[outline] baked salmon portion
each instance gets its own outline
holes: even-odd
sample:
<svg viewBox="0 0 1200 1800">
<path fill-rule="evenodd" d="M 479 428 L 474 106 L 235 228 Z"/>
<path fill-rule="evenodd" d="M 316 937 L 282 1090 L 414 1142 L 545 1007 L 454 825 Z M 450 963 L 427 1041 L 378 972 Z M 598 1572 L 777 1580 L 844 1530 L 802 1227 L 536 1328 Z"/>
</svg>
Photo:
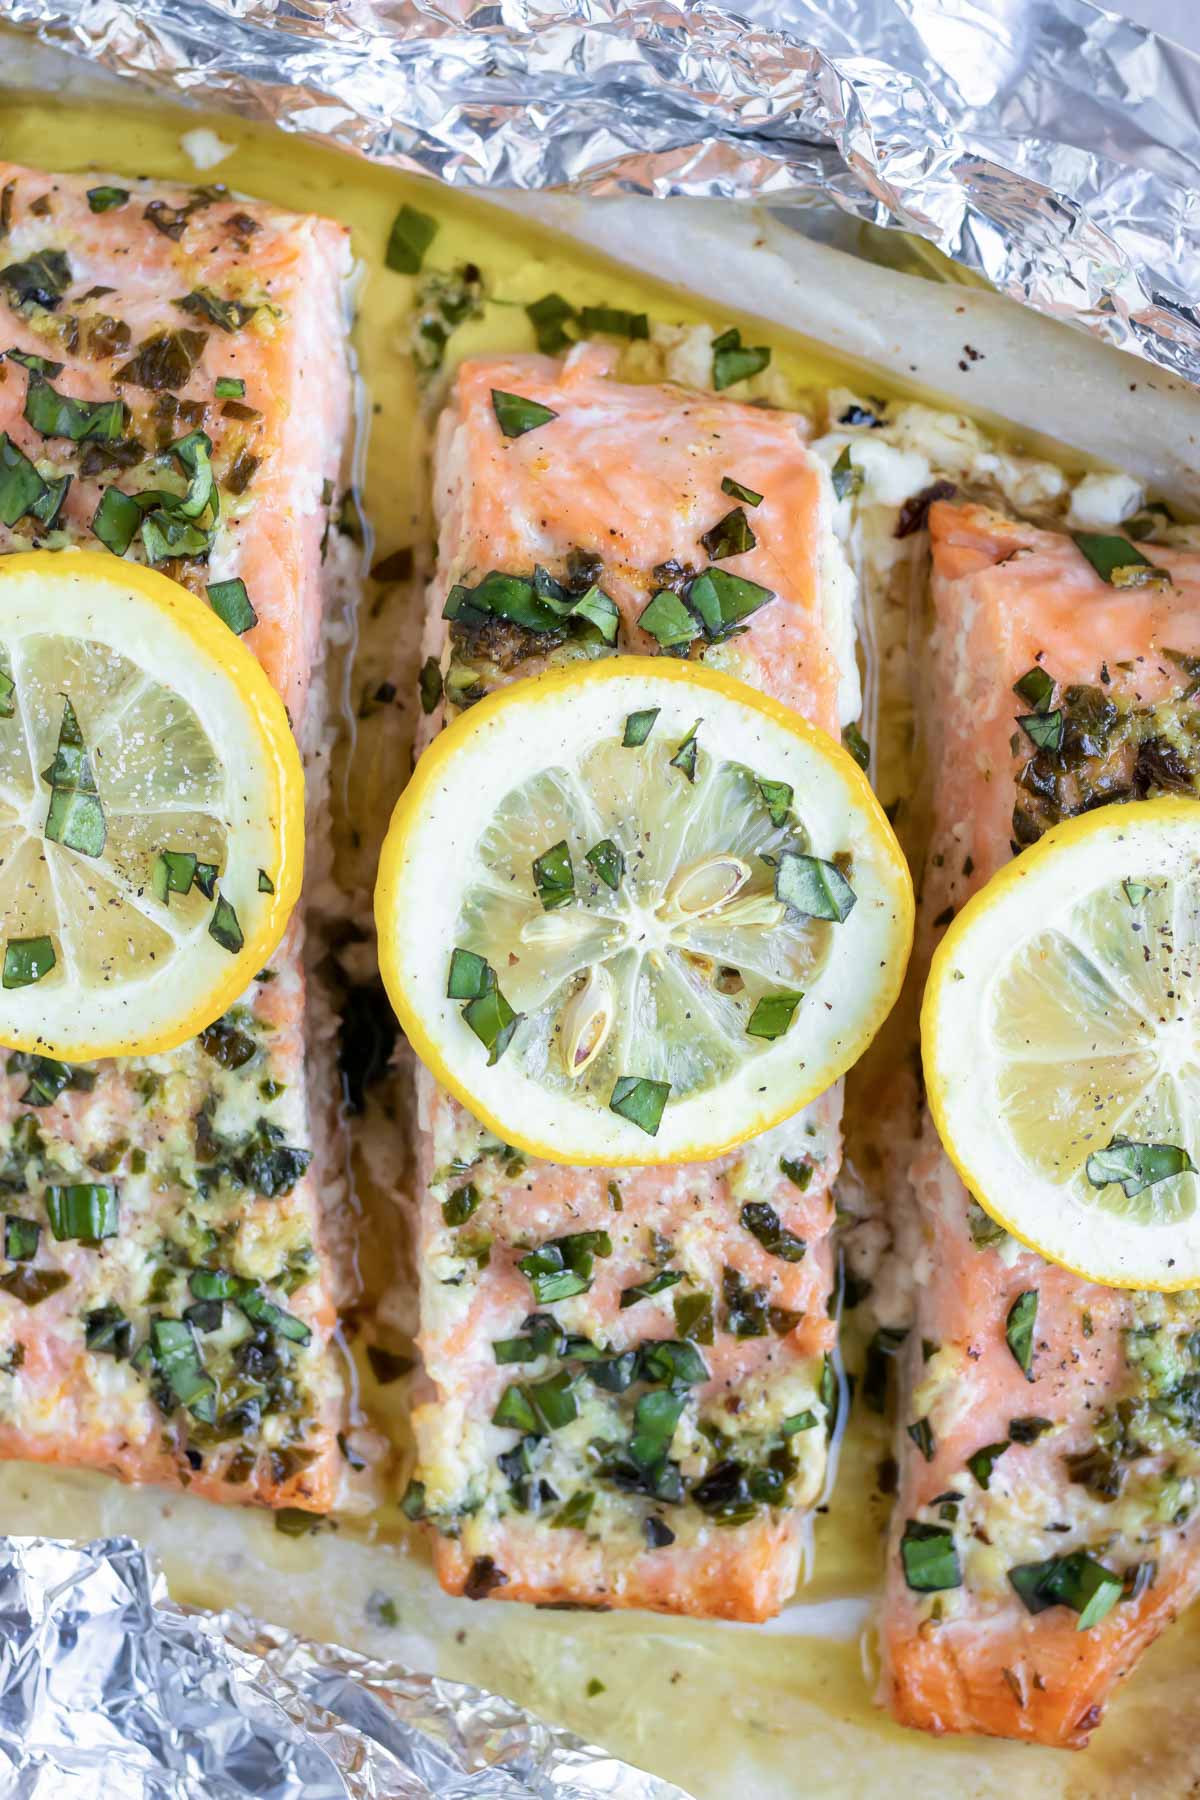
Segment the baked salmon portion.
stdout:
<svg viewBox="0 0 1200 1800">
<path fill-rule="evenodd" d="M 966 1194 L 927 1121 L 913 1175 L 925 1247 L 916 1282 L 916 1318 L 904 1347 L 899 1433 L 901 1472 L 882 1621 L 882 1698 L 900 1722 L 934 1731 L 981 1732 L 1063 1746 L 1083 1746 L 1114 1686 L 1200 1586 L 1200 1295 L 1139 1293 L 1092 1285 L 1018 1246 Z M 958 906 L 1008 859 L 1062 818 L 1105 803 L 1200 791 L 1195 692 L 1200 664 L 1200 554 L 1142 543 L 1145 567 L 1123 537 L 1108 540 L 1114 581 L 1102 578 L 1071 537 L 1014 522 L 981 506 L 934 505 L 930 515 L 935 619 L 927 693 L 934 742 L 935 826 L 921 900 L 925 957 Z M 1065 715 L 1060 748 L 1038 748 L 1015 718 L 1033 713 L 1040 671 L 1054 682 L 1052 705 Z"/>
<path fill-rule="evenodd" d="M 5 1054 L 0 1070 L 0 1178 L 6 1227 L 0 1276 L 0 1456 L 105 1468 L 129 1480 L 184 1485 L 213 1498 L 321 1510 L 333 1504 L 343 1467 L 337 1440 L 344 1404 L 330 1262 L 313 1163 L 314 1102 L 306 1083 L 307 1024 L 300 921 L 239 1004 L 194 1041 L 168 1055 L 74 1066 L 23 1053 Z M 350 259 L 342 227 L 232 198 L 221 188 L 182 189 L 115 177 L 54 175 L 0 165 L 0 550 L 99 548 L 156 565 L 209 600 L 258 653 L 307 750 L 318 746 L 322 721 L 311 691 L 322 633 L 322 539 L 350 413 L 342 293 Z M 45 1192 L 66 1181 L 118 1190 L 119 1233 L 98 1243 L 54 1234 Z"/>
<path fill-rule="evenodd" d="M 711 1164 L 613 1171 L 532 1162 L 499 1142 L 421 1072 L 420 1109 L 423 1169 L 419 1210 L 420 1344 L 433 1397 L 417 1409 L 418 1466 L 405 1504 L 435 1529 L 438 1576 L 452 1593 L 760 1620 L 780 1609 L 798 1579 L 803 1515 L 821 1490 L 835 1405 L 831 1184 L 840 1160 L 841 1087 L 737 1152 Z M 680 592 L 711 559 L 762 590 L 746 630 L 706 649 L 707 658 L 779 697 L 834 734 L 858 712 L 849 577 L 831 534 L 832 491 L 795 418 L 672 387 L 619 385 L 609 352 L 581 344 L 563 364 L 538 355 L 464 365 L 441 423 L 435 468 L 441 557 L 431 596 L 426 687 L 451 714 L 501 684 L 572 658 L 660 648 L 635 622 L 655 593 Z M 526 626 L 519 596 L 535 578 L 580 595 L 598 584 L 620 610 L 614 643 Z M 561 1296 L 537 1273 L 537 1249 L 570 1238 L 577 1269 Z M 505 436 L 513 399 L 556 415 L 543 429 Z M 489 616 L 455 601 L 485 583 Z"/>
</svg>

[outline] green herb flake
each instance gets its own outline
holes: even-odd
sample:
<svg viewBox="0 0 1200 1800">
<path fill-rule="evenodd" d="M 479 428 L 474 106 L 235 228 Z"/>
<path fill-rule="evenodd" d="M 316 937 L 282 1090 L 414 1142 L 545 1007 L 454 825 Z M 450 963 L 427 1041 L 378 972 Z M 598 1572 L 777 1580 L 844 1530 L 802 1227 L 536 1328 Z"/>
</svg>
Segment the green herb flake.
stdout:
<svg viewBox="0 0 1200 1800">
<path fill-rule="evenodd" d="M 616 1080 L 608 1106 L 614 1113 L 632 1123 L 652 1137 L 657 1134 L 671 1089 L 671 1083 L 632 1075 L 623 1075 Z"/>
<path fill-rule="evenodd" d="M 790 1027 L 796 1010 L 804 997 L 801 991 L 781 991 L 761 996 L 757 1002 L 746 1025 L 746 1034 L 766 1040 L 774 1040 L 784 1035 Z"/>
<path fill-rule="evenodd" d="M 812 1409 L 805 1409 L 795 1414 L 790 1415 L 781 1422 L 780 1429 L 781 1435 L 788 1437 L 815 1428 L 819 1422 L 817 1414 Z"/>
<path fill-rule="evenodd" d="M 697 720 L 687 735 L 680 743 L 675 753 L 670 759 L 669 766 L 679 769 L 690 783 L 695 783 L 698 749 L 697 733 L 702 720 Z"/>
<path fill-rule="evenodd" d="M 0 269 L 0 284 L 6 288 L 12 305 L 28 314 L 38 307 L 51 311 L 57 308 L 72 280 L 72 274 L 66 254 L 59 249 L 46 249 L 35 252 L 26 259 Z"/>
<path fill-rule="evenodd" d="M 952 1532 L 945 1528 L 910 1519 L 906 1524 L 900 1547 L 902 1564 L 906 1583 L 911 1590 L 919 1592 L 944 1591 L 962 1586 L 961 1570 Z"/>
<path fill-rule="evenodd" d="M 465 1224 L 476 1211 L 480 1203 L 480 1196 L 476 1187 L 470 1182 L 455 1190 L 442 1204 L 441 1210 L 444 1222 L 448 1227 L 455 1228 Z"/>
<path fill-rule="evenodd" d="M 640 747 L 648 740 L 660 712 L 660 707 L 628 714 L 623 725 L 622 747 Z"/>
<path fill-rule="evenodd" d="M 130 198 L 130 191 L 119 186 L 101 185 L 85 191 L 90 211 L 94 214 L 100 214 L 123 207 Z"/>
<path fill-rule="evenodd" d="M 246 386 L 244 379 L 235 377 L 221 376 L 216 379 L 214 386 L 214 396 L 223 399 L 240 399 L 245 396 Z"/>
<path fill-rule="evenodd" d="M 991 1475 L 995 1462 L 1009 1447 L 1009 1440 L 986 1445 L 971 1454 L 967 1459 L 967 1467 L 980 1488 L 986 1491 L 989 1487 Z"/>
<path fill-rule="evenodd" d="M 115 1188 L 90 1182 L 46 1187 L 43 1197 L 54 1237 L 60 1241 L 76 1240 L 91 1244 L 116 1236 L 118 1229 L 118 1194 Z"/>
<path fill-rule="evenodd" d="M 1169 571 L 1153 564 L 1136 545 L 1123 536 L 1084 532 L 1070 534 L 1077 547 L 1099 576 L 1110 585 L 1120 589 L 1150 587 L 1163 588 L 1172 584 Z"/>
<path fill-rule="evenodd" d="M 42 776 L 52 788 L 44 829 L 47 838 L 83 855 L 98 857 L 104 850 L 107 832 L 105 818 L 90 759 L 72 703 L 64 697 L 63 713 L 55 759 Z"/>
<path fill-rule="evenodd" d="M 542 404 L 522 396 L 499 390 L 492 390 L 491 397 L 494 412 L 503 437 L 511 439 L 521 437 L 551 422 L 558 417 L 556 413 Z"/>
<path fill-rule="evenodd" d="M 432 655 L 423 662 L 418 679 L 419 696 L 423 714 L 427 716 L 433 713 L 441 700 L 443 692 L 443 680 L 439 662 Z"/>
<path fill-rule="evenodd" d="M 124 434 L 125 405 L 120 399 L 92 402 L 77 400 L 58 393 L 44 377 L 31 371 L 24 408 L 24 418 L 41 436 L 66 438 L 74 442 L 92 441 L 115 442 Z"/>
<path fill-rule="evenodd" d="M 870 765 L 870 747 L 856 724 L 851 723 L 844 726 L 841 735 L 842 745 L 855 762 L 864 773 L 869 773 Z"/>
<path fill-rule="evenodd" d="M 710 1346 L 714 1340 L 714 1313 L 713 1296 L 706 1292 L 674 1296 L 673 1307 L 676 1330 L 681 1340 Z"/>
<path fill-rule="evenodd" d="M 558 293 L 550 293 L 525 306 L 525 311 L 534 329 L 538 350 L 544 354 L 554 355 L 568 347 L 574 340 L 564 328 L 566 323 L 576 318 L 575 308 Z"/>
<path fill-rule="evenodd" d="M 32 1269 L 23 1264 L 0 1277 L 0 1289 L 29 1307 L 38 1305 L 69 1284 L 70 1277 L 64 1270 Z"/>
<path fill-rule="evenodd" d="M 1083 1551 L 1075 1551 L 1060 1557 L 1053 1557 L 1043 1562 L 1015 1566 L 1008 1571 L 1008 1579 L 1029 1612 L 1035 1614 L 1056 1605 L 1063 1605 L 1078 1613 L 1078 1631 L 1089 1630 L 1102 1620 L 1121 1597 L 1123 1586 L 1122 1579 Z"/>
<path fill-rule="evenodd" d="M 619 1304 L 622 1311 L 647 1298 L 651 1298 L 678 1284 L 684 1278 L 681 1271 L 664 1270 L 645 1281 L 622 1290 Z"/>
<path fill-rule="evenodd" d="M 0 433 L 0 523 L 10 528 L 16 525 L 48 492 L 47 484 L 32 463 L 6 433 Z"/>
<path fill-rule="evenodd" d="M 575 900 L 575 876 L 569 849 L 565 838 L 538 856 L 532 863 L 532 874 L 535 889 L 545 911 L 553 911 Z"/>
<path fill-rule="evenodd" d="M 244 945 L 244 936 L 235 909 L 218 890 L 215 908 L 208 927 L 209 935 L 230 954 L 239 954 Z"/>
<path fill-rule="evenodd" d="M 266 871 L 260 868 L 257 875 L 257 891 L 269 895 L 274 895 L 276 891 L 273 881 Z"/>
<path fill-rule="evenodd" d="M 467 1025 L 488 1051 L 488 1066 L 494 1066 L 508 1048 L 522 1016 L 514 1011 L 498 987 L 493 985 L 478 997 L 471 999 L 463 1009 L 462 1017 Z"/>
<path fill-rule="evenodd" d="M 766 1202 L 746 1202 L 740 1210 L 740 1223 L 762 1246 L 770 1255 L 789 1263 L 798 1263 L 804 1258 L 807 1248 L 806 1241 L 783 1227 L 776 1209 Z"/>
<path fill-rule="evenodd" d="M 138 532 L 142 521 L 142 511 L 134 499 L 115 486 L 110 486 L 105 489 L 91 521 L 91 528 L 94 534 L 109 551 L 118 556 L 125 556 Z"/>
<path fill-rule="evenodd" d="M 586 852 L 584 859 L 598 878 L 613 892 L 619 889 L 625 870 L 625 858 L 612 839 L 603 839 Z"/>
<path fill-rule="evenodd" d="M 709 530 L 701 536 L 700 541 L 710 561 L 715 562 L 754 550 L 757 541 L 743 509 L 739 506 L 726 514 Z"/>
<path fill-rule="evenodd" d="M 840 500 L 853 495 L 860 491 L 864 480 L 864 471 L 852 461 L 849 445 L 845 445 L 832 467 L 831 478 L 835 496 Z"/>
<path fill-rule="evenodd" d="M 707 637 L 712 642 L 718 642 L 732 634 L 741 623 L 777 597 L 774 591 L 746 578 L 718 568 L 708 568 L 690 582 L 687 594 L 688 605 L 700 616 Z"/>
<path fill-rule="evenodd" d="M 1056 685 L 1052 677 L 1042 668 L 1035 664 L 1013 685 L 1013 691 L 1036 712 L 1045 714 L 1050 708 Z"/>
<path fill-rule="evenodd" d="M 1011 1353 L 1027 1380 L 1033 1381 L 1032 1367 L 1034 1356 L 1034 1334 L 1039 1302 L 1038 1289 L 1028 1289 L 1019 1294 L 1010 1307 L 1006 1318 L 1005 1338 Z"/>
<path fill-rule="evenodd" d="M 642 1470 L 652 1469 L 663 1461 L 668 1453 L 680 1418 L 687 1404 L 687 1394 L 661 1389 L 641 1395 L 635 1408 L 633 1433 L 629 1446 L 630 1459 Z"/>
<path fill-rule="evenodd" d="M 596 333 L 636 340 L 646 340 L 649 336 L 649 322 L 646 313 L 634 313 L 627 310 L 601 305 L 584 305 L 579 314 L 581 328 L 585 334 Z"/>
<path fill-rule="evenodd" d="M 1130 879 L 1122 882 L 1122 888 L 1130 905 L 1135 908 L 1140 905 L 1147 897 L 1151 891 L 1150 885 L 1134 881 Z"/>
<path fill-rule="evenodd" d="M 1037 749 L 1056 753 L 1061 750 L 1065 734 L 1065 714 L 1059 709 L 1051 711 L 1018 716 L 1017 723 Z"/>
<path fill-rule="evenodd" d="M 16 686 L 12 676 L 0 668 L 0 718 L 11 718 L 15 716 L 15 704 Z"/>
<path fill-rule="evenodd" d="M 597 585 L 593 585 L 569 607 L 566 617 L 585 626 L 595 639 L 611 648 L 616 644 L 620 620 L 619 610 L 614 600 Z"/>
<path fill-rule="evenodd" d="M 1149 1187 L 1184 1174 L 1197 1172 L 1187 1149 L 1176 1145 L 1133 1142 L 1120 1136 L 1114 1136 L 1107 1148 L 1089 1155 L 1086 1166 L 1087 1179 L 1092 1186 L 1101 1189 L 1110 1184 L 1120 1184 L 1127 1199 L 1133 1198 Z"/>
<path fill-rule="evenodd" d="M 159 853 L 153 866 L 151 884 L 154 895 L 162 904 L 168 905 L 170 893 L 186 894 L 190 891 L 196 877 L 198 859 L 194 853 L 167 850 Z"/>
<path fill-rule="evenodd" d="M 587 1490 L 577 1490 L 554 1516 L 550 1523 L 552 1529 L 586 1529 L 596 1498 L 595 1492 Z"/>
<path fill-rule="evenodd" d="M 770 365 L 772 351 L 767 346 L 747 347 L 742 345 L 740 329 L 733 327 L 718 335 L 712 342 L 712 380 L 714 389 L 719 392 L 764 370 Z"/>
<path fill-rule="evenodd" d="M 857 895 L 835 864 L 813 856 L 785 850 L 780 857 L 775 879 L 775 896 L 799 914 L 832 922 L 844 922 L 857 902 Z"/>
<path fill-rule="evenodd" d="M 780 1172 L 801 1191 L 806 1191 L 811 1182 L 814 1171 L 813 1163 L 797 1159 L 781 1158 L 779 1164 Z"/>
<path fill-rule="evenodd" d="M 742 484 L 731 477 L 724 476 L 721 483 L 721 491 L 731 497 L 753 508 L 758 506 L 762 503 L 764 495 Z"/>
<path fill-rule="evenodd" d="M 425 1484 L 413 1478 L 407 1485 L 400 1503 L 401 1510 L 406 1518 L 412 1522 L 420 1521 L 426 1514 L 426 1491 Z"/>
<path fill-rule="evenodd" d="M 690 643 L 703 634 L 700 624 L 677 594 L 666 588 L 657 592 L 638 616 L 637 625 L 654 638 L 662 650 L 674 650 Z M 630 719 L 646 717 L 644 714 L 633 714 Z M 658 709 L 654 709 L 651 722 L 657 717 Z M 626 729 L 628 733 L 629 722 L 627 718 Z M 644 738 L 635 741 L 645 742 Z"/>
<path fill-rule="evenodd" d="M 2 977 L 2 986 L 6 991 L 33 985 L 42 980 L 56 965 L 56 955 L 50 936 L 43 935 L 26 938 L 15 938 L 7 940 L 4 953 Z"/>
<path fill-rule="evenodd" d="M 772 825 L 779 829 L 785 825 L 790 815 L 794 797 L 794 791 L 791 785 L 785 782 L 755 777 L 755 786 L 768 812 Z"/>
<path fill-rule="evenodd" d="M 420 273 L 425 255 L 439 229 L 438 221 L 405 203 L 399 210 L 392 225 L 385 252 L 385 265 L 394 272 L 409 275 Z"/>
<path fill-rule="evenodd" d="M 36 1256 L 42 1227 L 38 1222 L 18 1215 L 6 1215 L 4 1225 L 4 1254 L 7 1259 L 14 1262 L 32 1261 Z"/>
<path fill-rule="evenodd" d="M 935 1453 L 936 1445 L 934 1433 L 928 1418 L 923 1417 L 906 1426 L 906 1434 L 916 1446 L 922 1457 L 927 1463 L 932 1461 Z"/>
<path fill-rule="evenodd" d="M 67 492 L 74 478 L 68 474 L 57 478 L 50 479 L 45 482 L 45 492 L 30 508 L 31 515 L 49 530 L 56 525 Z"/>
<path fill-rule="evenodd" d="M 258 622 L 257 614 L 249 598 L 245 583 L 241 578 L 233 578 L 206 586 L 206 593 L 213 611 L 234 633 L 241 635 L 253 628 Z"/>
<path fill-rule="evenodd" d="M 447 998 L 458 1000 L 469 1000 L 478 998 L 487 993 L 495 984 L 495 976 L 485 959 L 476 953 L 456 946 L 451 955 L 447 992 Z"/>
</svg>

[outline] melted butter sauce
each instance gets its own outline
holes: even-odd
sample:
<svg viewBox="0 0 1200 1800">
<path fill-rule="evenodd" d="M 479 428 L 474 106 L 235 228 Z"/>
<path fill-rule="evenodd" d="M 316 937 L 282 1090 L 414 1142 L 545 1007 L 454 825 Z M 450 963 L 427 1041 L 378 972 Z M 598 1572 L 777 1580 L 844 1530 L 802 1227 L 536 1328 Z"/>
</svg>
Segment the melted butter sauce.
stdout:
<svg viewBox="0 0 1200 1800">
<path fill-rule="evenodd" d="M 272 1519 L 70 1471 L 0 1466 L 0 1500 L 6 1530 L 82 1537 L 131 1532 L 159 1555 L 177 1598 L 215 1607 L 237 1603 L 298 1630 L 499 1690 L 709 1800 L 796 1795 L 885 1797 L 924 1786 L 945 1800 L 1006 1795 L 1018 1779 L 1024 1796 L 1179 1795 L 1195 1777 L 1196 1752 L 1179 1728 L 1181 1694 L 1194 1689 L 1200 1622 L 1195 1612 L 1151 1652 L 1083 1757 L 978 1740 L 932 1741 L 894 1727 L 872 1704 L 869 1647 L 859 1640 L 877 1584 L 888 1501 L 876 1490 L 884 1427 L 856 1408 L 829 1507 L 815 1522 L 810 1580 L 780 1620 L 758 1629 L 622 1613 L 573 1614 L 451 1600 L 436 1587 L 420 1535 L 405 1530 L 395 1506 L 297 1540 L 276 1532 Z M 0 153 L 46 170 L 93 168 L 198 182 L 214 180 L 293 209 L 326 212 L 349 224 L 363 269 L 354 338 L 366 399 L 360 457 L 364 506 L 375 526 L 366 561 L 413 545 L 419 575 L 431 533 L 426 474 L 427 443 L 406 335 L 413 283 L 385 269 L 382 254 L 397 208 L 405 199 L 441 222 L 427 264 L 446 270 L 469 260 L 484 270 L 491 298 L 483 317 L 454 334 L 448 357 L 529 347 L 524 304 L 554 290 L 576 303 L 601 301 L 681 324 L 712 319 L 699 302 L 649 283 L 466 198 L 235 120 L 89 101 L 64 108 L 45 98 L 0 95 Z M 336 879 L 361 917 L 390 808 L 410 765 L 422 599 L 416 582 L 368 585 L 355 639 L 331 654 L 331 690 L 345 699 L 341 761 L 333 787 Z M 363 1216 L 362 1270 L 385 1272 L 366 1285 L 365 1312 L 396 1274 L 393 1206 L 409 1127 L 399 1086 L 381 1085 L 354 1135 L 354 1164 Z M 388 1480 L 394 1494 L 404 1486 L 408 1381 L 380 1387 L 363 1362 L 358 1370 L 366 1418 L 397 1445 Z M 852 380 L 855 372 L 801 339 L 753 325 L 796 390 Z M 180 145 L 181 134 L 208 124 L 234 151 L 216 167 L 200 173 Z M 382 681 L 396 685 L 396 703 L 370 701 Z M 386 1341 L 404 1347 L 394 1309 Z M 872 391 L 893 391 L 876 375 Z"/>
</svg>

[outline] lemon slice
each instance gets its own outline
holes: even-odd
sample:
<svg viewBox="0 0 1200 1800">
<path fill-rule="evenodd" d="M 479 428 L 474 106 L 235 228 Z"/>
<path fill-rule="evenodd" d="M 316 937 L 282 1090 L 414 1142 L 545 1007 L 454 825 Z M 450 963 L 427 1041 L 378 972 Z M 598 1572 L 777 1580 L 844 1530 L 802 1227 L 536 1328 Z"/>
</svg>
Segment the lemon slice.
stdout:
<svg viewBox="0 0 1200 1800">
<path fill-rule="evenodd" d="M 1045 1257 L 1091 1279 L 1112 1286 L 1171 1289 L 1200 1285 L 1200 850 L 1200 805 L 1189 799 L 1164 799 L 1131 806 L 1113 804 L 1059 825 L 998 874 L 962 909 L 933 959 L 922 1015 L 923 1056 L 930 1106 L 943 1143 L 969 1190 L 996 1221 Z"/>
<path fill-rule="evenodd" d="M 509 685 L 462 715 L 427 749 L 394 813 L 380 867 L 375 906 L 384 981 L 407 1037 L 435 1077 L 507 1143 L 560 1163 L 643 1164 L 712 1158 L 799 1109 L 843 1074 L 876 1032 L 897 997 L 911 941 L 913 902 L 908 867 L 863 774 L 840 746 L 778 703 L 736 680 L 689 662 L 616 657 Z"/>
<path fill-rule="evenodd" d="M 161 574 L 102 554 L 37 552 L 0 558 L 0 1044 L 69 1060 L 163 1052 L 192 1037 L 227 1010 L 276 948 L 298 895 L 303 865 L 303 773 L 283 706 L 251 652 L 203 601 Z"/>
</svg>

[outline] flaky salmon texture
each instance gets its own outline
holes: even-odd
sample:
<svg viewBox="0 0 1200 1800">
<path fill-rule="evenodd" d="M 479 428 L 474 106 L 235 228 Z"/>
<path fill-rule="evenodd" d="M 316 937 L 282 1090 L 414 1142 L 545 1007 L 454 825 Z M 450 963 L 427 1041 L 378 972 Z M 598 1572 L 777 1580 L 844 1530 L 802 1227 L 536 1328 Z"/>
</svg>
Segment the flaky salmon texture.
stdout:
<svg viewBox="0 0 1200 1800">
<path fill-rule="evenodd" d="M 1200 1538 L 1193 1520 L 1200 1474 L 1200 1299 L 1103 1289 L 1049 1264 L 1006 1237 L 968 1197 L 928 1126 L 913 1173 L 926 1253 L 917 1279 L 917 1316 L 907 1339 L 899 1434 L 901 1471 L 882 1622 L 882 1698 L 901 1722 L 936 1732 L 981 1732 L 1075 1748 L 1086 1743 L 1114 1686 L 1200 1587 Z M 925 957 L 956 908 L 1009 857 L 1063 817 L 1109 801 L 1135 801 L 1161 791 L 1196 793 L 1200 754 L 1192 724 L 1200 622 L 1200 554 L 1146 546 L 1170 582 L 1118 589 L 1100 578 L 1068 536 L 1035 529 L 976 506 L 935 505 L 930 513 L 935 619 L 930 683 L 936 818 L 921 900 Z M 1016 729 L 1013 715 L 1028 711 L 1012 688 L 1033 667 L 1056 680 L 1066 723 L 1061 751 L 1038 750 Z M 1112 1604 L 1112 1575 L 1123 1585 Z"/>
<path fill-rule="evenodd" d="M 34 1260 L 4 1259 L 0 1280 L 0 1455 L 99 1467 L 131 1480 L 178 1484 L 215 1499 L 324 1510 L 334 1502 L 344 1466 L 337 1439 L 344 1403 L 330 1263 L 312 1154 L 318 1131 L 305 1076 L 310 1044 L 300 920 L 239 1005 L 197 1040 L 168 1055 L 79 1066 L 9 1054 L 0 1071 L 0 1178 L 4 1213 L 42 1225 Z M 322 544 L 350 410 L 342 292 L 349 265 L 348 234 L 339 225 L 233 199 L 220 187 L 189 189 L 94 175 L 66 178 L 0 163 L 0 426 L 4 482 L 0 550 L 85 547 L 152 561 L 202 595 L 208 584 L 240 577 L 258 620 L 246 638 L 284 699 L 302 748 L 317 751 L 322 727 L 311 686 L 322 635 Z M 174 446 L 196 431 L 207 435 L 220 491 L 220 515 L 208 525 L 175 523 L 165 544 L 143 529 L 122 533 L 120 495 L 184 485 Z M 118 1191 L 119 1235 L 98 1245 L 56 1241 L 47 1226 L 44 1188 L 62 1178 L 104 1183 Z M 39 513 L 23 512 L 7 476 L 30 460 L 51 494 Z M 231 1278 L 256 1284 L 256 1320 L 220 1296 Z M 87 403 L 122 401 L 99 416 Z"/>
<path fill-rule="evenodd" d="M 408 1508 L 434 1525 L 438 1576 L 451 1591 L 548 1603 L 633 1607 L 743 1619 L 767 1618 L 791 1596 L 800 1566 L 804 1513 L 820 1495 L 835 1404 L 831 1185 L 840 1161 L 840 1085 L 787 1124 L 715 1164 L 625 1171 L 577 1170 L 529 1161 L 499 1144 L 423 1074 L 420 1087 L 423 1175 L 420 1209 L 421 1349 L 434 1395 L 415 1412 L 419 1459 Z M 442 669 L 449 712 L 503 683 L 595 648 L 496 619 L 469 628 L 442 618 L 451 589 L 497 571 L 527 577 L 539 566 L 572 589 L 600 582 L 621 609 L 618 649 L 648 652 L 658 648 L 634 623 L 652 595 L 708 561 L 700 540 L 734 505 L 724 479 L 763 496 L 753 515 L 755 547 L 723 563 L 776 596 L 708 660 L 769 691 L 833 734 L 858 711 L 848 576 L 832 537 L 830 483 L 794 418 L 675 388 L 618 384 L 610 352 L 582 345 L 562 364 L 536 355 L 464 365 L 441 424 L 435 471 L 441 558 L 430 598 L 427 647 Z M 517 1260 L 545 1241 L 591 1230 L 607 1234 L 612 1253 L 596 1257 L 589 1291 L 539 1309 Z M 768 1202 L 807 1249 L 797 1262 L 771 1254 L 738 1219 L 745 1202 Z M 552 424 L 506 439 L 496 419 L 493 389 L 551 409 Z M 537 1429 L 495 1422 L 516 1416 L 505 1396 L 516 1382 L 537 1409 Z"/>
</svg>

